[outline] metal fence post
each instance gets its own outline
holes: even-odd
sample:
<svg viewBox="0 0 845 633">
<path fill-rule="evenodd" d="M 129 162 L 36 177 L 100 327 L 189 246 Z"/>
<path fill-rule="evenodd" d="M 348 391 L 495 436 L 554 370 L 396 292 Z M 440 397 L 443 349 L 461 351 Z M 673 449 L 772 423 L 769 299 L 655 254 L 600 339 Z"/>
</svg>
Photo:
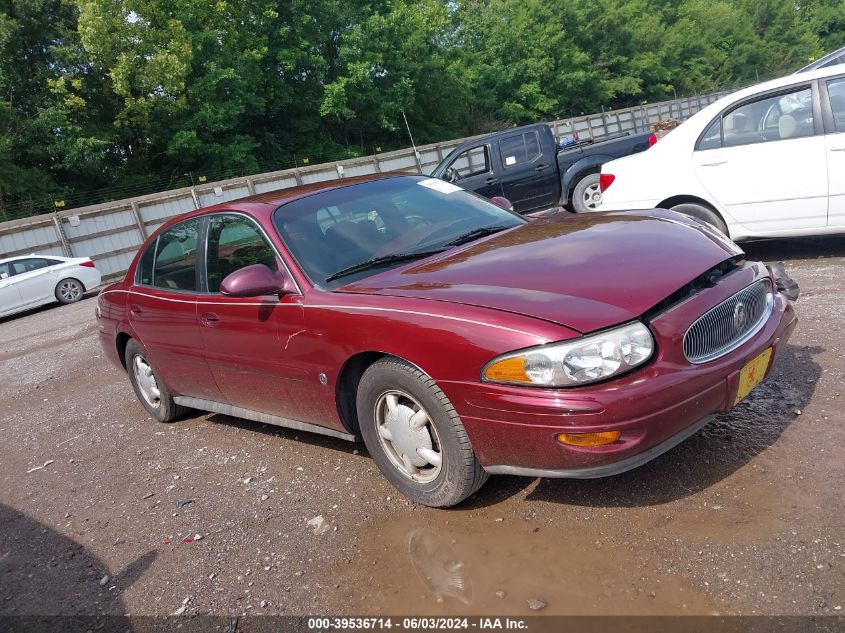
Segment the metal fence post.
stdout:
<svg viewBox="0 0 845 633">
<path fill-rule="evenodd" d="M 144 225 L 137 202 L 133 200 L 130 203 L 131 210 L 137 227 L 140 233 L 142 243 L 148 237 L 148 233 Z"/>
<path fill-rule="evenodd" d="M 53 218 L 54 226 L 60 241 L 61 241 L 63 250 L 66 257 L 73 257 L 71 246 L 66 236 L 63 228 L 61 224 L 61 220 L 56 212 L 53 212 Z"/>
</svg>

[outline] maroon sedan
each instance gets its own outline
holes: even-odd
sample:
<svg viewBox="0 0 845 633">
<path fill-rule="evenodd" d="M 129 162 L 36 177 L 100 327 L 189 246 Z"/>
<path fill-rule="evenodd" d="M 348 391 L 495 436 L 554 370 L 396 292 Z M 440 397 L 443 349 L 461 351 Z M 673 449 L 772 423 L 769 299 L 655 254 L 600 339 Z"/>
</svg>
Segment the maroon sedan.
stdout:
<svg viewBox="0 0 845 633">
<path fill-rule="evenodd" d="M 382 473 L 409 499 L 432 506 L 455 505 L 478 489 L 491 472 L 546 477 L 596 478 L 620 473 L 647 462 L 702 428 L 712 414 L 732 408 L 766 375 L 796 324 L 795 314 L 763 264 L 746 260 L 741 250 L 721 234 L 694 219 L 664 210 L 525 219 L 449 183 L 417 176 L 390 175 L 337 181 L 269 193 L 192 212 L 167 222 L 141 247 L 124 280 L 106 288 L 97 299 L 100 340 L 108 357 L 127 372 L 139 400 L 154 418 L 166 423 L 191 408 L 355 440 L 361 436 Z"/>
</svg>

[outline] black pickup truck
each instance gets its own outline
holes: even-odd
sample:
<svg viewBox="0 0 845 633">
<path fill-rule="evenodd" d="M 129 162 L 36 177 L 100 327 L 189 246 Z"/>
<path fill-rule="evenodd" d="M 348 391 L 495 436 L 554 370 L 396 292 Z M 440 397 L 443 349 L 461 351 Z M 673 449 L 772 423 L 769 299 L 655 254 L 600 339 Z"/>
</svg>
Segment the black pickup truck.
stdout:
<svg viewBox="0 0 845 633">
<path fill-rule="evenodd" d="M 548 124 L 540 123 L 511 129 L 468 141 L 454 148 L 430 175 L 456 184 L 490 198 L 500 196 L 509 199 L 517 212 L 526 213 L 564 205 L 577 213 L 593 210 L 600 199 L 598 183 L 601 165 L 608 161 L 645 150 L 656 141 L 650 132 L 634 134 L 623 133 L 598 141 L 569 138 L 567 146 L 556 138 Z"/>
</svg>

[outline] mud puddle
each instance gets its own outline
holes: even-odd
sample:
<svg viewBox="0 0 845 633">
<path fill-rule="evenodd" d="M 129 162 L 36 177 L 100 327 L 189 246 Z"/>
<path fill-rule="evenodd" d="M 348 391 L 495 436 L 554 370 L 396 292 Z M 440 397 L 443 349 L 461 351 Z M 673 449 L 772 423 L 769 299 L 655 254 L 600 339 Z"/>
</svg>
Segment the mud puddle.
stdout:
<svg viewBox="0 0 845 633">
<path fill-rule="evenodd" d="M 418 511 L 373 520 L 361 527 L 360 535 L 371 535 L 361 539 L 358 553 L 346 565 L 330 570 L 330 578 L 342 587 L 340 603 L 373 614 L 485 615 L 544 614 L 576 615 L 615 614 L 642 615 L 667 613 L 682 614 L 709 614 L 725 610 L 714 606 L 704 594 L 687 585 L 681 577 L 655 572 L 627 548 L 603 543 L 601 538 L 569 534 L 553 525 L 534 522 L 510 523 L 443 513 L 431 515 Z"/>
</svg>

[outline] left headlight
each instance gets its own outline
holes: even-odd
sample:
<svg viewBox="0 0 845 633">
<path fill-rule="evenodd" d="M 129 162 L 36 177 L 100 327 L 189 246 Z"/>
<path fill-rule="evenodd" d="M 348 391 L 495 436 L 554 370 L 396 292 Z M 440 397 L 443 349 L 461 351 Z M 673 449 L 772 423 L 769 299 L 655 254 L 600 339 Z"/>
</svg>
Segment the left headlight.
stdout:
<svg viewBox="0 0 845 633">
<path fill-rule="evenodd" d="M 627 371 L 647 361 L 652 355 L 654 348 L 654 340 L 648 328 L 640 322 L 635 322 L 596 334 L 560 343 L 541 346 L 499 356 L 486 365 L 482 372 L 482 380 L 497 383 L 554 387 L 576 386 L 602 380 Z"/>
</svg>

